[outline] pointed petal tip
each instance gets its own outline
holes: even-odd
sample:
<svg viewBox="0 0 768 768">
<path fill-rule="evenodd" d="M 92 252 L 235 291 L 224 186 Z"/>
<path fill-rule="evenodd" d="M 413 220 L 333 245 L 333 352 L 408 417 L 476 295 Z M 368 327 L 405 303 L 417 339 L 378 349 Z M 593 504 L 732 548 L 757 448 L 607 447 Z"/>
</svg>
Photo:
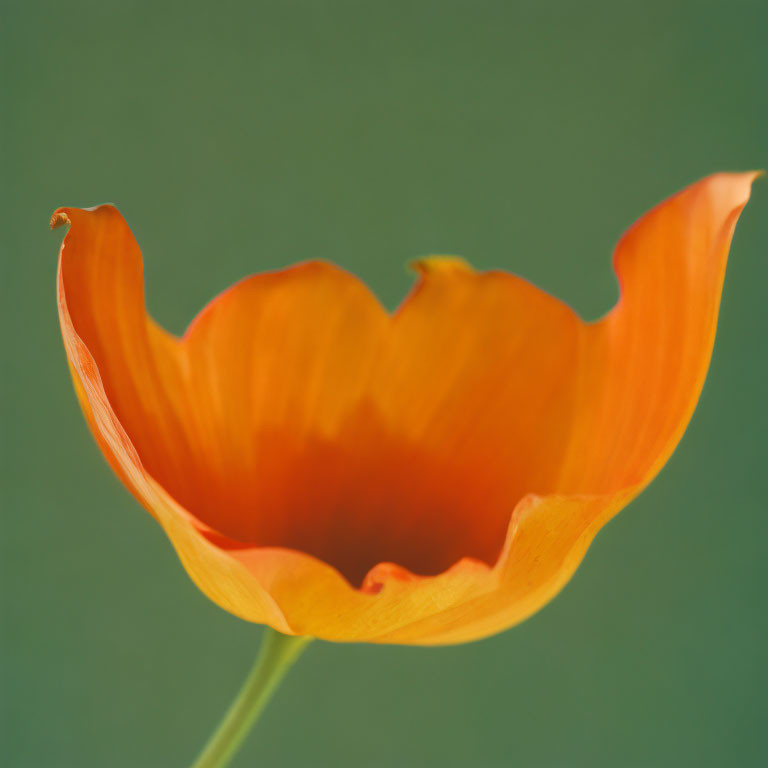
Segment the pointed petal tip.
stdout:
<svg viewBox="0 0 768 768">
<path fill-rule="evenodd" d="M 721 179 L 730 179 L 744 185 L 742 186 L 747 200 L 750 195 L 751 189 L 755 182 L 766 175 L 766 171 L 762 169 L 752 169 L 752 170 L 740 172 L 726 172 L 713 174 L 699 183 L 710 180 Z"/>
<path fill-rule="evenodd" d="M 763 169 L 752 169 L 752 170 L 734 174 L 732 175 L 741 177 L 746 183 L 748 190 L 750 189 L 755 182 L 766 175 L 766 171 Z"/>
</svg>

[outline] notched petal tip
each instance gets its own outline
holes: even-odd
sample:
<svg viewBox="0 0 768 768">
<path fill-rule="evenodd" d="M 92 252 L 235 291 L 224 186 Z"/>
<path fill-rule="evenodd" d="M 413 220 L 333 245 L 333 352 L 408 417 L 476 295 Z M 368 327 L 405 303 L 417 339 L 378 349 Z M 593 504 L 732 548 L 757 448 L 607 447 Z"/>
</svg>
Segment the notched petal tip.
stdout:
<svg viewBox="0 0 768 768">
<path fill-rule="evenodd" d="M 60 208 L 53 212 L 51 216 L 49 224 L 51 229 L 55 229 L 66 224 L 70 224 L 71 220 L 67 214 L 63 209 Z"/>
<path fill-rule="evenodd" d="M 95 214 L 102 215 L 106 215 L 114 220 L 121 222 L 125 225 L 125 221 L 115 206 L 109 203 L 105 203 L 94 206 L 88 207 L 63 206 L 56 209 L 53 213 L 50 219 L 50 228 L 55 229 L 64 225 L 79 225 L 88 221 L 95 221 L 100 219 L 100 216 L 90 217 Z"/>
<path fill-rule="evenodd" d="M 473 268 L 466 260 L 459 256 L 441 255 L 433 255 L 409 261 L 408 268 L 422 276 L 428 276 L 440 274 L 469 273 L 475 272 Z"/>
</svg>

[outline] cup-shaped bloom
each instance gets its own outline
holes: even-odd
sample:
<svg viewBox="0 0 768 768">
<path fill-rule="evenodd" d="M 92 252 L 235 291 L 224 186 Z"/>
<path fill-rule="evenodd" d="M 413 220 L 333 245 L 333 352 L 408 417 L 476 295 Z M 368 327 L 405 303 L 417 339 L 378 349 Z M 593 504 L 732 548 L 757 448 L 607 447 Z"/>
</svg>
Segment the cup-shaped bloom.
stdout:
<svg viewBox="0 0 768 768">
<path fill-rule="evenodd" d="M 211 301 L 179 339 L 158 326 L 146 313 L 141 252 L 123 217 L 112 207 L 57 209 L 51 225 L 69 224 L 58 266 L 58 304 L 62 332 L 78 398 L 100 449 L 120 479 L 164 529 L 193 581 L 208 597 L 233 614 L 284 632 L 328 639 L 429 645 L 462 642 L 490 635 L 525 619 L 552 598 L 572 575 L 597 531 L 650 482 L 674 450 L 692 414 L 709 365 L 730 239 L 755 174 L 719 174 L 691 186 L 644 215 L 620 240 L 613 259 L 622 292 L 616 306 L 598 322 L 586 323 L 564 304 L 516 276 L 500 271 L 478 273 L 458 258 L 431 258 L 418 263 L 416 286 L 391 315 L 357 278 L 328 263 L 312 262 L 245 279 Z"/>
</svg>

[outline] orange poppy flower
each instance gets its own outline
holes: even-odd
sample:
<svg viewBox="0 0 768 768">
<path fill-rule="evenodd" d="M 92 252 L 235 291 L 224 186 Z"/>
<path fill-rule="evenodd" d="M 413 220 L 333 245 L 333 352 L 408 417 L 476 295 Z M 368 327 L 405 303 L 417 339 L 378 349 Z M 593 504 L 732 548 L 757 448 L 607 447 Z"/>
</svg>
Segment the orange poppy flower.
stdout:
<svg viewBox="0 0 768 768">
<path fill-rule="evenodd" d="M 61 248 L 58 271 L 58 307 L 65 346 L 79 401 L 99 446 L 116 474 L 166 531 L 190 577 L 208 597 L 233 614 L 280 631 L 332 640 L 431 645 L 464 642 L 499 632 L 536 612 L 567 583 L 598 530 L 650 482 L 674 450 L 692 414 L 709 365 L 730 239 L 756 174 L 717 174 L 689 187 L 646 214 L 620 240 L 614 260 L 622 295 L 614 309 L 598 322 L 585 323 L 567 306 L 518 277 L 499 271 L 479 273 L 457 258 L 421 260 L 415 288 L 394 314 L 388 314 L 359 279 L 328 263 L 312 262 L 248 278 L 211 301 L 180 339 L 159 327 L 145 312 L 141 251 L 121 214 L 113 207 L 57 209 L 51 225 L 71 224 Z"/>
</svg>

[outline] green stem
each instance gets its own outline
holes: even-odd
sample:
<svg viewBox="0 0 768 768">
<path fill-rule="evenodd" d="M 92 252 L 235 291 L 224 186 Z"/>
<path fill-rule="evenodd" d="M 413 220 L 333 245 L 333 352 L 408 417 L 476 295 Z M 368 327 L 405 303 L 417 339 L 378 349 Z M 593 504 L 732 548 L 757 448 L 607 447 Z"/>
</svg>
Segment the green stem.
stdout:
<svg viewBox="0 0 768 768">
<path fill-rule="evenodd" d="M 224 768 L 232 758 L 285 675 L 312 638 L 286 635 L 265 627 L 260 655 L 238 694 L 192 768 Z"/>
</svg>

